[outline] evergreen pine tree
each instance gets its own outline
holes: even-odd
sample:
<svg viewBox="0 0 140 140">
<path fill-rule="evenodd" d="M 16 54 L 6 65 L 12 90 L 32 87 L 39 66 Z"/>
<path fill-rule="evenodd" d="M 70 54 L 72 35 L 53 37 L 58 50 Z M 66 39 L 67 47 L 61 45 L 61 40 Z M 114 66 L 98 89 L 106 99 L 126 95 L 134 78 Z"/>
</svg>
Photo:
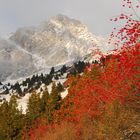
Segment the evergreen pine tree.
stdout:
<svg viewBox="0 0 140 140">
<path fill-rule="evenodd" d="M 49 103 L 50 100 L 50 96 L 48 92 L 48 89 L 46 88 L 43 93 L 41 98 L 40 105 L 42 115 L 46 117 L 46 119 L 47 117 L 49 122 L 51 118 L 50 101 Z"/>
<path fill-rule="evenodd" d="M 10 86 L 12 84 L 8 83 L 7 86 Z"/>
<path fill-rule="evenodd" d="M 50 73 L 50 75 L 53 75 L 55 71 L 54 67 L 52 67 Z"/>
<path fill-rule="evenodd" d="M 52 86 L 52 90 L 50 95 L 51 99 L 51 102 L 52 108 L 58 110 L 60 107 L 61 96 L 59 91 L 58 90 L 56 85 L 55 82 L 54 82 Z"/>
<path fill-rule="evenodd" d="M 41 111 L 40 106 L 40 94 L 38 94 L 34 92 L 35 93 L 32 93 L 29 99 L 27 106 L 27 116 L 32 120 L 37 119 L 35 118 L 39 117 Z"/>
<path fill-rule="evenodd" d="M 0 140 L 16 140 L 21 139 L 21 131 L 23 127 L 23 123 L 24 124 L 22 112 L 20 112 L 17 108 L 17 101 L 15 96 L 13 95 L 10 100 L 9 103 L 6 101 L 4 101 L 2 105 L 0 107 Z"/>
<path fill-rule="evenodd" d="M 61 72 L 64 73 L 66 73 L 67 68 L 66 65 L 63 65 L 62 69 L 61 67 Z"/>
<path fill-rule="evenodd" d="M 54 78 L 55 80 L 59 80 L 59 79 L 58 75 L 55 75 Z"/>
<path fill-rule="evenodd" d="M 57 85 L 57 89 L 59 93 L 63 92 L 64 90 L 64 89 L 63 85 L 59 82 Z"/>
</svg>

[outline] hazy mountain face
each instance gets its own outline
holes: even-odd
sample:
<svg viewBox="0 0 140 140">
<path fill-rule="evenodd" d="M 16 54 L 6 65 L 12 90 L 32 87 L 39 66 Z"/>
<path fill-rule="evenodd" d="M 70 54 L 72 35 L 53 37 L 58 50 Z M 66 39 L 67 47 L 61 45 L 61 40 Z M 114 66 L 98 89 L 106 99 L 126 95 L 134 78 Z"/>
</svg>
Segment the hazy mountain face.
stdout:
<svg viewBox="0 0 140 140">
<path fill-rule="evenodd" d="M 32 29 L 28 28 L 24 28 L 17 30 L 17 31 L 11 38 L 11 40 L 15 41 L 17 43 L 26 50 L 41 57 L 46 60 L 46 65 L 50 66 L 54 66 L 61 63 L 65 63 L 65 62 L 73 59 L 74 60 L 86 54 L 89 49 L 90 46 L 94 46 L 95 45 L 92 41 L 92 34 L 88 31 L 87 27 L 82 24 L 78 21 L 73 19 L 69 19 L 68 17 L 60 15 L 59 15 L 55 17 L 54 17 L 47 22 L 42 23 L 39 27 L 33 28 Z"/>
<path fill-rule="evenodd" d="M 22 76 L 28 76 L 26 75 L 31 74 L 35 71 L 35 67 L 33 63 L 33 59 L 32 56 L 24 52 L 18 48 L 9 41 L 4 40 L 0 40 L 0 81 L 6 80 L 7 78 L 14 79 L 18 78 Z"/>
<path fill-rule="evenodd" d="M 89 53 L 96 47 L 100 47 L 105 44 L 105 40 L 103 38 L 97 37 L 91 34 L 88 30 L 86 26 L 79 21 L 72 19 L 62 15 L 57 15 L 59 16 L 54 17 L 47 22 L 42 23 L 39 27 L 26 27 L 18 29 L 9 39 L 8 41 L 4 40 L 0 40 L 0 81 L 7 79 L 5 78 L 12 79 L 17 78 L 29 75 L 48 67 L 55 66 L 61 64 L 65 64 L 66 62 L 78 60 L 84 56 Z"/>
</svg>

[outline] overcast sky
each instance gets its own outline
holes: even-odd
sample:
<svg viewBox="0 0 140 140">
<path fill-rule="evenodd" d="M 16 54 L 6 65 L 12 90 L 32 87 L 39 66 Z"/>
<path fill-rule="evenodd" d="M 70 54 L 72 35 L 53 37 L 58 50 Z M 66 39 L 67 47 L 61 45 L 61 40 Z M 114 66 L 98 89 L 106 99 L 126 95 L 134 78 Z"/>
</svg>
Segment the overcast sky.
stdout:
<svg viewBox="0 0 140 140">
<path fill-rule="evenodd" d="M 108 20 L 112 17 L 121 13 L 121 1 L 123 0 L 0 0 L 0 36 L 4 36 L 9 33 L 12 32 L 16 31 L 17 28 L 24 26 L 30 26 L 35 25 L 35 26 L 40 24 L 40 22 L 48 20 L 52 17 L 58 14 L 63 14 L 68 16 L 79 20 L 88 26 L 90 31 L 95 34 L 98 35 L 106 35 L 111 32 L 113 27 L 111 22 Z"/>
</svg>

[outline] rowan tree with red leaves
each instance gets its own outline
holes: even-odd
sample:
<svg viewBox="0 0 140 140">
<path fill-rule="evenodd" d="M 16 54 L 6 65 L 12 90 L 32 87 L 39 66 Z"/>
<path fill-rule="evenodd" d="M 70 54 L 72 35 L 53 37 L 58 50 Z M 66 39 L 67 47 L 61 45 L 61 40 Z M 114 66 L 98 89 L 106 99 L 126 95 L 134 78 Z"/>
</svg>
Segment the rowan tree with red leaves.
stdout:
<svg viewBox="0 0 140 140">
<path fill-rule="evenodd" d="M 130 9 L 131 14 L 125 14 L 123 13 L 116 17 L 111 19 L 111 21 L 118 22 L 118 21 L 122 21 L 124 22 L 124 26 L 122 28 L 118 29 L 119 28 L 114 28 L 114 31 L 111 33 L 109 41 L 110 44 L 112 40 L 116 40 L 115 41 L 114 45 L 119 46 L 121 44 L 123 44 L 127 46 L 127 47 L 135 44 L 140 42 L 140 15 L 138 13 L 140 10 L 140 1 L 138 0 L 132 0 L 134 1 L 128 0 L 123 0 L 123 2 L 122 6 L 125 8 Z"/>
<path fill-rule="evenodd" d="M 68 95 L 62 102 L 60 109 L 54 112 L 53 117 L 53 123 L 48 125 L 50 128 L 52 125 L 55 131 L 52 131 L 56 137 L 63 136 L 62 138 L 68 139 L 68 136 L 64 135 L 68 132 L 57 133 L 62 130 L 67 130 L 68 126 L 63 124 L 68 121 L 73 124 L 71 128 L 74 129 L 75 136 L 72 132 L 71 136 L 76 137 L 73 139 L 83 139 L 83 133 L 85 126 L 81 123 L 83 119 L 87 118 L 93 121 L 88 124 L 89 127 L 88 132 L 86 129 L 85 137 L 88 138 L 90 134 L 92 134 L 90 138 L 99 139 L 112 139 L 114 138 L 119 139 L 123 135 L 120 131 L 120 127 L 122 127 L 121 129 L 123 132 L 123 127 L 128 127 L 131 119 L 139 118 L 140 116 L 139 112 L 140 106 L 140 19 L 135 9 L 139 9 L 140 1 L 138 0 L 135 4 L 130 0 L 123 0 L 123 7 L 128 8 L 132 10 L 133 14 L 123 14 L 110 20 L 117 22 L 118 20 L 122 20 L 126 21 L 124 27 L 118 30 L 117 31 L 116 27 L 114 32 L 112 32 L 110 42 L 113 38 L 118 39 L 115 45 L 122 45 L 121 49 L 116 50 L 116 53 L 109 56 L 104 56 L 103 61 L 101 61 L 101 64 L 93 64 L 88 67 L 82 75 L 78 75 L 69 77 L 65 84 L 66 87 L 69 87 L 68 91 Z M 37 129 L 33 129 L 30 131 L 31 135 L 30 139 L 33 140 L 39 139 L 38 135 L 44 133 L 43 124 L 42 127 L 37 127 Z M 51 133 L 46 130 L 45 136 L 43 140 L 47 138 L 47 134 L 49 137 Z M 89 133 L 91 127 L 94 131 Z M 50 139 L 54 139 L 53 135 Z M 123 113 L 125 114 L 123 119 Z M 61 127 L 61 130 L 57 129 Z M 93 124 L 96 126 L 94 128 Z M 97 130 L 100 132 L 98 134 Z M 95 121 L 96 123 L 92 123 Z M 126 123 L 123 125 L 124 122 Z"/>
</svg>

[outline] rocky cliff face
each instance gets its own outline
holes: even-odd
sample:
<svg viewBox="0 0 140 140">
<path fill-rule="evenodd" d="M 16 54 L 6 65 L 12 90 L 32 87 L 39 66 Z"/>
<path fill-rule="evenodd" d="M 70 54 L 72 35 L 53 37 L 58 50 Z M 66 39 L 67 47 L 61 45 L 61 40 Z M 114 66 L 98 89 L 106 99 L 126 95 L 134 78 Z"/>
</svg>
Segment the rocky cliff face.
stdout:
<svg viewBox="0 0 140 140">
<path fill-rule="evenodd" d="M 0 66 L 5 66 L 0 68 L 0 80 L 4 80 L 8 77 L 13 78 L 17 78 L 26 75 L 28 75 L 41 70 L 50 67 L 59 65 L 64 64 L 68 62 L 75 61 L 80 59 L 89 53 L 96 48 L 102 48 L 102 46 L 106 46 L 106 41 L 104 38 L 98 37 L 89 32 L 87 27 L 77 20 L 69 18 L 63 15 L 58 15 L 43 23 L 37 27 L 26 27 L 18 29 L 9 39 L 8 41 L 4 40 L 0 40 Z"/>
</svg>

